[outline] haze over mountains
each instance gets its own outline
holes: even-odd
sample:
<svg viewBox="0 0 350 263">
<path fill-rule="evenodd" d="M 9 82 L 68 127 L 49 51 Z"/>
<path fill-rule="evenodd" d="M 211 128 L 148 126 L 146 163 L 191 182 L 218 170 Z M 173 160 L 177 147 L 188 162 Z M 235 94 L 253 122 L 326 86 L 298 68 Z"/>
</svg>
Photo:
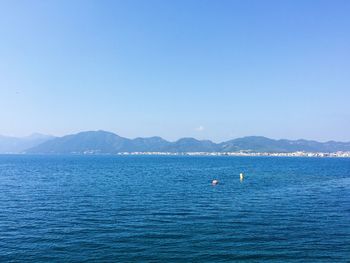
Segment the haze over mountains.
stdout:
<svg viewBox="0 0 350 263">
<path fill-rule="evenodd" d="M 32 134 L 32 135 L 20 138 L 7 136 L 1 136 L 0 134 L 0 153 L 19 153 L 23 152 L 28 149 L 38 145 L 51 139 L 55 138 L 54 136 L 46 135 L 36 133 Z"/>
<path fill-rule="evenodd" d="M 121 152 L 235 152 L 240 151 L 263 152 L 293 152 L 297 151 L 316 152 L 327 152 L 350 151 L 350 142 L 339 142 L 331 141 L 323 143 L 309 140 L 275 140 L 260 136 L 252 136 L 235 139 L 220 143 L 215 143 L 209 140 L 199 140 L 192 138 L 183 138 L 174 142 L 170 142 L 159 137 L 128 139 L 106 131 L 87 131 L 61 137 L 55 137 L 43 135 L 34 135 L 23 138 L 5 137 L 0 135 L 0 153 L 19 153 L 42 154 L 80 154 L 84 153 L 99 154 L 113 154 Z"/>
</svg>

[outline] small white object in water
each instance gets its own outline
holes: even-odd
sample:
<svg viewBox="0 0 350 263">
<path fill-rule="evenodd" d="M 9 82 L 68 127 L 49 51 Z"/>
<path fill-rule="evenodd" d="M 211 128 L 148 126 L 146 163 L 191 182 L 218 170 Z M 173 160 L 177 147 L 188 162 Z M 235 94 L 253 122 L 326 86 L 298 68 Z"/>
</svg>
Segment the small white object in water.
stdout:
<svg viewBox="0 0 350 263">
<path fill-rule="evenodd" d="M 219 181 L 215 179 L 215 180 L 212 181 L 212 185 L 216 185 L 220 182 Z"/>
<path fill-rule="evenodd" d="M 243 181 L 244 177 L 243 173 L 240 173 L 240 181 Z"/>
</svg>

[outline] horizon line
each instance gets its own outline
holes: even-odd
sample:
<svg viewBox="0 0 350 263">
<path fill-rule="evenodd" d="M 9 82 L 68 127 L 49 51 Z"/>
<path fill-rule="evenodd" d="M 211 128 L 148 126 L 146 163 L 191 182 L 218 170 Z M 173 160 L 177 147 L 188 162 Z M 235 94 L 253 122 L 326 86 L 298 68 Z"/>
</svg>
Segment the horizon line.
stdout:
<svg viewBox="0 0 350 263">
<path fill-rule="evenodd" d="M 340 141 L 332 139 L 330 140 L 320 140 L 320 141 L 313 139 L 297 138 L 299 139 L 277 138 L 269 137 L 262 135 L 248 135 L 236 137 L 227 140 L 221 141 L 220 142 L 210 139 L 199 139 L 195 137 L 184 136 L 174 140 L 165 139 L 161 136 L 157 135 L 151 136 L 147 136 L 141 137 L 143 136 L 133 137 L 123 136 L 113 131 L 110 131 L 101 129 L 98 129 L 94 130 L 86 130 L 69 133 L 62 135 L 58 135 L 48 134 L 40 132 L 35 132 L 31 133 L 28 135 L 20 136 L 8 135 L 0 134 L 0 137 L 6 137 L 11 138 L 22 139 L 29 138 L 29 137 L 37 135 L 42 136 L 50 136 L 56 138 L 60 138 L 71 135 L 76 135 L 81 133 L 92 132 L 102 132 L 111 133 L 120 137 L 132 140 L 141 138 L 151 138 L 156 137 L 160 138 L 169 142 L 175 142 L 179 140 L 188 138 L 189 139 L 194 139 L 200 141 L 209 141 L 213 142 L 217 144 L 226 142 L 237 139 L 253 137 L 257 137 L 264 138 L 277 141 L 281 140 L 296 141 L 304 140 L 305 141 L 312 141 L 320 143 L 335 142 L 346 143 L 350 143 L 350 140 L 344 141 Z"/>
</svg>

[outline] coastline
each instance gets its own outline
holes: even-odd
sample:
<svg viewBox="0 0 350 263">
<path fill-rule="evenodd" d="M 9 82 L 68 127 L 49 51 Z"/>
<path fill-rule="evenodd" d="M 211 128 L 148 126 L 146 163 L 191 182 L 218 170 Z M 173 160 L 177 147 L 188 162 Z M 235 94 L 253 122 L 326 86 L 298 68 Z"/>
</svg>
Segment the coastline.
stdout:
<svg viewBox="0 0 350 263">
<path fill-rule="evenodd" d="M 92 155 L 109 156 L 209 156 L 216 157 L 214 156 L 233 157 L 292 157 L 323 158 L 350 158 L 350 152 L 311 152 L 284 152 L 280 153 L 276 152 L 129 152 L 107 153 L 103 153 L 98 151 L 92 150 L 81 152 L 59 153 L 42 153 L 10 152 L 0 153 L 0 155 L 24 155 L 28 156 L 35 155 L 45 155 L 49 156 L 72 155 L 72 156 L 79 155 L 87 155 L 94 156 Z"/>
<path fill-rule="evenodd" d="M 279 153 L 257 152 L 124 152 L 122 153 L 117 153 L 117 155 L 160 155 L 179 156 L 177 155 L 186 156 L 237 156 L 254 157 L 258 156 L 269 157 L 311 157 L 334 158 L 350 158 L 350 152 L 335 152 L 331 153 L 317 152 L 299 152 Z M 83 154 L 89 154 L 88 152 Z"/>
</svg>

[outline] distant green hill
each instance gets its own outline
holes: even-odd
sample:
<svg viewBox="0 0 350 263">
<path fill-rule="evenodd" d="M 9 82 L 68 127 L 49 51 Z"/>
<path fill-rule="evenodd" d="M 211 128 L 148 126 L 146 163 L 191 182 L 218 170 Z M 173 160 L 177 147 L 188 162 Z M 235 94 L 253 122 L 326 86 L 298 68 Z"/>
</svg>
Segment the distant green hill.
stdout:
<svg viewBox="0 0 350 263">
<path fill-rule="evenodd" d="M 331 141 L 323 143 L 315 141 L 309 140 L 287 140 L 283 139 L 279 140 L 275 140 L 260 136 L 252 136 L 248 137 L 240 138 L 221 143 L 221 151 L 239 151 L 241 150 L 255 152 L 293 152 L 297 151 L 316 152 L 327 152 L 346 151 L 350 151 L 350 143 L 338 142 Z"/>
<path fill-rule="evenodd" d="M 331 141 L 323 143 L 314 141 L 302 140 L 276 140 L 258 136 L 253 136 L 240 138 L 217 144 L 208 140 L 197 140 L 193 138 L 183 138 L 171 143 L 159 137 L 142 138 L 130 139 L 121 137 L 113 133 L 104 131 L 88 131 L 51 139 L 33 147 L 27 149 L 25 153 L 62 154 L 82 153 L 109 154 L 113 154 L 123 152 L 235 152 L 239 151 L 258 152 L 292 152 L 299 151 L 322 152 L 350 151 L 350 143 L 338 142 Z"/>
<path fill-rule="evenodd" d="M 115 134 L 110 132 L 100 131 L 90 131 L 86 132 L 82 132 L 77 134 L 69 135 L 57 138 L 43 143 L 35 147 L 28 149 L 26 153 L 41 153 L 58 154 L 81 153 L 87 152 L 96 153 L 115 153 L 126 150 L 130 147 L 130 140 L 119 136 Z"/>
</svg>

